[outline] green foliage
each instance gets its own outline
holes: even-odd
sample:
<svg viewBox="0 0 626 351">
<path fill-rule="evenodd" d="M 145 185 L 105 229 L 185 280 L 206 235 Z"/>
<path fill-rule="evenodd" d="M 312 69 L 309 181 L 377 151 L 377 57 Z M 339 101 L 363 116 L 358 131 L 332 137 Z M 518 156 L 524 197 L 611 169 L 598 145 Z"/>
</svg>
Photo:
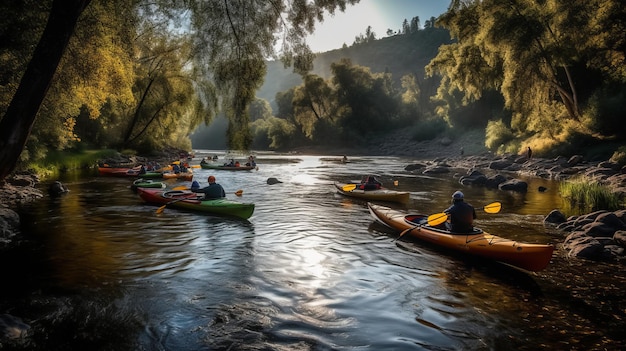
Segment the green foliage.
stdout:
<svg viewBox="0 0 626 351">
<path fill-rule="evenodd" d="M 626 138 L 626 128 L 617 128 L 626 118 L 626 84 L 613 84 L 602 87 L 593 93 L 584 112 L 584 121 L 587 128 L 592 131 L 608 136 L 622 139 Z"/>
<path fill-rule="evenodd" d="M 300 1 L 247 2 L 200 1 L 112 2 L 75 1 L 64 9 L 60 0 L 50 1 L 11 1 L 0 4 L 0 36 L 3 40 L 0 56 L 0 112 L 4 113 L 12 100 L 15 108 L 2 118 L 3 131 L 15 131 L 2 133 L 1 177 L 5 177 L 14 167 L 21 152 L 23 161 L 40 155 L 39 150 L 69 148 L 84 138 L 92 143 L 104 142 L 119 147 L 129 146 L 146 149 L 165 144 L 181 147 L 190 147 L 189 134 L 202 123 L 209 123 L 219 105 L 230 120 L 227 132 L 231 148 L 247 149 L 252 141 L 249 125 L 248 109 L 266 73 L 265 57 L 275 57 L 276 33 L 284 33 L 281 53 L 287 63 L 293 63 L 298 72 L 305 73 L 312 67 L 312 54 L 304 40 L 324 14 L 342 10 L 358 0 L 330 0 L 312 3 Z M 46 69 L 41 79 L 22 79 L 27 88 L 17 91 L 17 87 L 49 16 L 50 38 L 71 38 L 69 46 L 65 40 L 45 40 L 46 48 L 34 52 L 35 69 Z M 19 112 L 30 100 L 37 105 Z M 30 150 L 21 150 L 29 135 Z M 67 53 L 57 66 L 57 61 L 63 52 Z M 38 90 L 42 94 L 32 94 L 28 89 Z M 41 98 L 47 90 L 48 94 L 42 103 Z M 59 10 L 51 17 L 51 10 Z"/>
<path fill-rule="evenodd" d="M 567 201 L 566 205 L 568 206 L 569 210 L 580 214 L 592 212 L 600 210 L 614 211 L 623 208 L 622 200 L 618 194 L 614 193 L 606 186 L 600 184 L 590 179 L 582 178 L 578 178 L 570 181 L 562 182 L 558 188 L 563 198 Z"/>
<path fill-rule="evenodd" d="M 485 145 L 488 149 L 493 150 L 498 150 L 502 145 L 506 145 L 510 141 L 514 140 L 515 136 L 512 131 L 508 128 L 502 120 L 489 121 L 486 128 L 486 136 Z"/>
<path fill-rule="evenodd" d="M 262 149 L 283 150 L 294 146 L 292 140 L 292 136 L 296 129 L 295 125 L 283 119 L 275 117 L 269 117 L 269 118 L 257 120 L 250 125 L 254 134 L 255 144 L 254 142 L 255 147 Z"/>
<path fill-rule="evenodd" d="M 53 177 L 68 170 L 72 170 L 90 168 L 96 165 L 97 161 L 103 159 L 117 155 L 117 151 L 110 149 L 104 149 L 102 150 L 65 151 L 50 151 L 45 157 L 33 162 L 29 162 L 25 164 L 24 168 L 32 171 L 40 177 L 44 179 Z"/>
<path fill-rule="evenodd" d="M 437 98 L 446 105 L 440 105 L 438 112 L 452 124 L 457 124 L 453 117 L 460 108 L 485 98 L 485 92 L 495 90 L 503 97 L 504 106 L 512 117 L 510 125 L 515 137 L 535 139 L 537 135 L 562 143 L 567 137 L 562 131 L 568 128 L 592 135 L 597 132 L 611 133 L 611 125 L 623 116 L 623 83 L 626 79 L 624 67 L 625 57 L 623 48 L 625 24 L 623 20 L 626 10 L 620 0 L 578 0 L 572 1 L 549 0 L 537 2 L 517 2 L 485 1 L 453 2 L 448 12 L 439 18 L 438 23 L 449 29 L 458 42 L 441 47 L 438 54 L 426 68 L 430 75 L 441 75 L 441 84 L 437 91 Z M 492 132 L 488 137 L 490 148 L 495 150 L 498 145 L 504 145 L 503 149 L 508 149 L 506 141 L 511 139 L 507 133 L 503 138 Z M 614 90 L 606 94 L 601 91 L 610 86 Z M 457 114 L 467 119 L 475 115 Z M 523 140 L 517 144 L 529 143 Z"/>
</svg>

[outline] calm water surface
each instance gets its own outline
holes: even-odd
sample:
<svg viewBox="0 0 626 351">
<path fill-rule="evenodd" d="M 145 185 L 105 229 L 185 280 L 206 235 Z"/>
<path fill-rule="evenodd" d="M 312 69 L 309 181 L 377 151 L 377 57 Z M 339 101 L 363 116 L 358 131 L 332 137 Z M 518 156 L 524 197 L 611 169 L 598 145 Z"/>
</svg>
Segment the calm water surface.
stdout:
<svg viewBox="0 0 626 351">
<path fill-rule="evenodd" d="M 554 284 L 568 263 L 557 258 L 544 272 L 527 273 L 499 264 L 471 260 L 410 240 L 393 241 L 398 236 L 372 220 L 364 202 L 337 194 L 332 183 L 359 179 L 365 173 L 376 174 L 386 186 L 411 192 L 411 203 L 407 206 L 387 205 L 432 214 L 447 208 L 451 193 L 461 187 L 451 174 L 431 177 L 403 171 L 412 159 L 385 157 L 354 157 L 347 165 L 316 156 L 260 154 L 258 171 L 242 172 L 195 170 L 195 178 L 202 183 L 213 173 L 232 199 L 256 203 L 255 213 L 248 221 L 184 212 L 170 208 L 157 215 L 155 206 L 145 204 L 128 188 L 133 180 L 72 174 L 61 180 L 72 190 L 67 196 L 53 200 L 46 198 L 24 209 L 24 233 L 29 240 L 1 261 L 6 272 L 1 302 L 2 312 L 18 316 L 31 325 L 29 341 L 15 348 L 38 350 L 503 350 L 563 350 L 616 349 L 624 343 L 619 336 L 624 326 L 619 320 L 605 321 L 573 299 L 571 292 Z M 541 220 L 552 209 L 561 207 L 555 183 L 532 179 L 527 194 L 509 193 L 481 188 L 463 187 L 467 200 L 478 207 L 500 200 L 504 206 L 500 214 L 478 213 L 477 226 L 504 237 L 528 242 L 555 243 L 563 240 L 545 229 Z M 268 177 L 275 177 L 284 183 L 267 185 Z M 549 188 L 545 194 L 535 191 L 540 184 Z M 578 278 L 577 272 L 566 267 L 565 273 Z M 169 188 L 182 184 L 168 181 Z M 233 195 L 240 188 L 244 196 Z"/>
</svg>

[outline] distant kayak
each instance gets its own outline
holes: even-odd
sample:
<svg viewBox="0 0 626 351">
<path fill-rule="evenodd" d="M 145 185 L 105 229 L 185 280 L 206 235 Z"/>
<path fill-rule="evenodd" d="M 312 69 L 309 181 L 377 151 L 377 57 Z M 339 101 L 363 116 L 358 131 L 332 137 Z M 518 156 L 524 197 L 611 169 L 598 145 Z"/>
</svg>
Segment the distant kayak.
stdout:
<svg viewBox="0 0 626 351">
<path fill-rule="evenodd" d="M 193 180 L 193 172 L 189 170 L 190 171 L 185 172 L 181 172 L 177 173 L 173 172 L 167 172 L 163 173 L 163 178 L 166 179 L 175 179 L 189 181 Z"/>
<path fill-rule="evenodd" d="M 131 190 L 136 193 L 137 192 L 137 188 L 156 188 L 161 189 L 166 187 L 166 185 L 162 182 L 154 181 L 150 179 L 144 179 L 140 178 L 140 179 L 135 180 L 131 186 Z"/>
<path fill-rule="evenodd" d="M 230 216 L 246 219 L 250 218 L 254 211 L 255 205 L 252 203 L 244 203 L 224 198 L 211 200 L 198 200 L 198 194 L 188 191 L 184 191 L 178 190 L 166 191 L 158 189 L 138 188 L 137 191 L 138 195 L 146 202 L 161 205 L 166 205 L 174 208 L 221 215 Z"/>
<path fill-rule="evenodd" d="M 258 166 L 247 166 L 243 165 L 239 166 L 227 166 L 222 164 L 212 163 L 201 163 L 200 165 L 202 169 L 222 170 L 233 171 L 240 171 L 253 170 Z"/>
<path fill-rule="evenodd" d="M 405 204 L 409 202 L 410 198 L 410 192 L 402 192 L 383 188 L 374 190 L 360 190 L 362 189 L 344 190 L 347 188 L 354 188 L 350 185 L 355 185 L 357 184 L 343 183 L 334 183 L 335 186 L 338 192 L 346 196 L 370 200 L 394 202 Z"/>
<path fill-rule="evenodd" d="M 99 166 L 98 169 L 99 174 L 104 176 L 127 177 L 135 177 L 154 178 L 158 178 L 162 177 L 162 174 L 158 172 L 146 172 L 142 173 L 141 166 L 131 168 L 125 167 L 107 167 Z"/>
</svg>

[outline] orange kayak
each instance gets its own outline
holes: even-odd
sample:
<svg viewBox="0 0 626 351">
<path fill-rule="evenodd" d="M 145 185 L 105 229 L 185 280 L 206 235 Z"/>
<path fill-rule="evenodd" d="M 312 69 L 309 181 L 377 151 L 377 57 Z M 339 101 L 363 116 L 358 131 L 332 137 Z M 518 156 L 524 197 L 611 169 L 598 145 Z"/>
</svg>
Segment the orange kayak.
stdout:
<svg viewBox="0 0 626 351">
<path fill-rule="evenodd" d="M 400 231 L 410 230 L 405 234 L 441 247 L 497 261 L 530 271 L 540 271 L 547 267 L 552 257 L 554 246 L 547 244 L 541 244 L 523 243 L 489 234 L 478 228 L 474 228 L 472 233 L 453 233 L 438 226 L 434 227 L 428 225 L 427 215 L 419 214 L 408 214 L 383 206 L 368 203 L 369 210 L 373 218 L 379 222 L 393 229 Z"/>
<path fill-rule="evenodd" d="M 187 172 L 183 172 L 179 173 L 169 172 L 163 173 L 163 178 L 166 179 L 177 179 L 181 180 L 190 181 L 193 179 L 193 172 L 189 171 Z"/>
</svg>

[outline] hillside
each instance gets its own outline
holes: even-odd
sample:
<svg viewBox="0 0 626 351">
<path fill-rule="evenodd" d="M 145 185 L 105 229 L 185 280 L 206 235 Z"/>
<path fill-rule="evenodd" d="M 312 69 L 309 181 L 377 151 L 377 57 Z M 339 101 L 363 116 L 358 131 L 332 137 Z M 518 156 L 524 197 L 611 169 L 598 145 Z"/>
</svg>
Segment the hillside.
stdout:
<svg viewBox="0 0 626 351">
<path fill-rule="evenodd" d="M 400 88 L 400 79 L 407 74 L 416 74 L 420 79 L 424 79 L 424 68 L 436 55 L 440 45 L 451 43 L 449 31 L 439 28 L 428 28 L 413 34 L 397 35 L 376 40 L 369 42 L 318 54 L 314 61 L 314 68 L 312 73 L 327 79 L 331 77 L 331 64 L 339 61 L 343 58 L 349 58 L 353 64 L 369 67 L 373 73 L 390 72 L 397 88 Z M 277 92 L 287 90 L 302 83 L 300 76 L 292 72 L 291 68 L 285 69 L 283 63 L 279 61 L 273 61 L 268 63 L 266 78 L 264 83 L 257 93 L 257 97 L 270 101 L 274 109 L 273 101 Z"/>
<path fill-rule="evenodd" d="M 343 58 L 349 58 L 353 64 L 371 68 L 371 72 L 376 73 L 387 72 L 391 73 L 396 89 L 401 89 L 400 81 L 403 75 L 416 74 L 422 81 L 424 77 L 424 67 L 435 57 L 440 46 L 451 42 L 450 36 L 447 30 L 439 28 L 428 28 L 412 34 L 397 35 L 376 40 L 365 43 L 317 54 L 312 73 L 327 79 L 331 78 L 331 64 L 339 61 Z M 276 108 L 274 100 L 277 93 L 302 84 L 301 76 L 292 72 L 292 68 L 285 68 L 281 61 L 273 61 L 267 63 L 267 72 L 264 83 L 257 93 L 257 97 L 268 101 L 275 112 Z M 228 123 L 222 118 L 218 118 L 209 126 L 201 126 L 191 137 L 193 148 L 200 149 L 224 149 L 226 144 L 225 136 Z M 434 94 L 437 84 L 423 84 L 422 88 L 429 96 Z"/>
</svg>

